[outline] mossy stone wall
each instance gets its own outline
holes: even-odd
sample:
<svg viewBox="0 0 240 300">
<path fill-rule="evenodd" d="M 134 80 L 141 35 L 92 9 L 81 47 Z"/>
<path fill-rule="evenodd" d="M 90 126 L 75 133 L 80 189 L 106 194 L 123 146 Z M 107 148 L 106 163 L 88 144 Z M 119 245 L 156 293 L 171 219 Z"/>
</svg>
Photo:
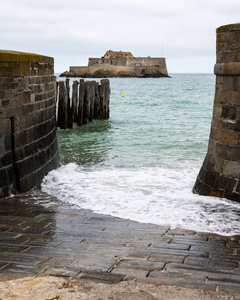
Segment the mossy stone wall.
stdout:
<svg viewBox="0 0 240 300">
<path fill-rule="evenodd" d="M 27 191 L 40 184 L 43 177 L 51 170 L 59 164 L 58 147 L 56 135 L 56 114 L 55 91 L 56 85 L 54 73 L 54 62 L 53 58 L 42 55 L 13 51 L 0 50 L 0 197 L 6 196 L 12 193 Z"/>
</svg>

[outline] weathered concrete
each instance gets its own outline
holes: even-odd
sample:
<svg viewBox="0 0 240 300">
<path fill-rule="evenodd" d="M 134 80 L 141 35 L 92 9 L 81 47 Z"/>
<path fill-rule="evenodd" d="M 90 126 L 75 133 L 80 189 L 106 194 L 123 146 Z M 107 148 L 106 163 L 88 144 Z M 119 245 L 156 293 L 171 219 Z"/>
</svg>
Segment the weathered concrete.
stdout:
<svg viewBox="0 0 240 300">
<path fill-rule="evenodd" d="M 159 285 L 176 286 L 182 288 L 199 289 L 205 291 L 227 292 L 228 296 L 240 294 L 240 236 L 226 237 L 213 234 L 182 230 L 178 229 L 172 230 L 167 226 L 161 226 L 150 224 L 142 224 L 105 215 L 96 214 L 88 210 L 78 210 L 68 205 L 60 204 L 58 200 L 38 191 L 0 200 L 0 278 L 9 278 L 13 276 L 41 275 L 58 276 L 73 280 L 82 281 L 89 280 L 99 283 L 114 284 L 135 279 L 135 283 Z"/>
<path fill-rule="evenodd" d="M 240 23 L 223 26 L 217 29 L 217 62 L 214 69 L 216 76 L 216 86 L 211 131 L 209 141 L 208 152 L 202 166 L 196 181 L 193 191 L 202 195 L 206 195 L 223 197 L 240 202 Z"/>
<path fill-rule="evenodd" d="M 26 191 L 40 184 L 43 178 L 47 173 L 58 165 L 58 148 L 56 136 L 56 116 L 55 93 L 56 84 L 54 73 L 54 62 L 53 58 L 35 54 L 11 51 L 0 50 L 0 198 L 13 193 Z"/>
</svg>

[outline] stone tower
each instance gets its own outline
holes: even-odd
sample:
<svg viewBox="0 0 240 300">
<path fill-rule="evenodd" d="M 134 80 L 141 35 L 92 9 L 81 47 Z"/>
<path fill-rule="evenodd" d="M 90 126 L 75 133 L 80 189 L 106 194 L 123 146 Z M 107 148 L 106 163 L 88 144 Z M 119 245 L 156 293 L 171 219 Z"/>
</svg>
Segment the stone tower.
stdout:
<svg viewBox="0 0 240 300">
<path fill-rule="evenodd" d="M 217 58 L 216 64 L 214 70 L 216 77 L 216 86 L 211 129 L 207 154 L 194 186 L 193 192 L 203 195 L 222 197 L 240 202 L 240 23 L 219 27 L 216 32 L 217 36 L 216 52 Z"/>
</svg>

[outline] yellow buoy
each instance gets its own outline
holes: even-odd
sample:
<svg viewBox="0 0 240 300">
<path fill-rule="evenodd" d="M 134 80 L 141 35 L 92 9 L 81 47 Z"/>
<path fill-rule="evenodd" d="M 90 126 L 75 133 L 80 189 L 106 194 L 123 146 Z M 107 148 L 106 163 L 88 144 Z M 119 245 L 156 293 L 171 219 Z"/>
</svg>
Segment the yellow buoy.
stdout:
<svg viewBox="0 0 240 300">
<path fill-rule="evenodd" d="M 123 98 L 125 96 L 123 92 L 122 95 Z"/>
</svg>

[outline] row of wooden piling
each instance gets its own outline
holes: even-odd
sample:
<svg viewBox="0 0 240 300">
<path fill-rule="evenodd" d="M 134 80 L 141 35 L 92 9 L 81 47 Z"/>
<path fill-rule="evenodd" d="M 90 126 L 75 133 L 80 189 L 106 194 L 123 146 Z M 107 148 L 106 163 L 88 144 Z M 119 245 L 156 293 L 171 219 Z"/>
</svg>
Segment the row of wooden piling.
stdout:
<svg viewBox="0 0 240 300">
<path fill-rule="evenodd" d="M 57 126 L 62 129 L 73 128 L 73 123 L 77 123 L 78 126 L 91 122 L 95 119 L 108 119 L 109 117 L 110 84 L 108 79 L 102 79 L 99 83 L 95 81 L 85 81 L 82 79 L 74 81 L 72 85 L 72 94 L 70 98 L 70 90 L 69 79 L 66 79 L 66 81 L 57 81 L 57 106 L 58 110 L 57 117 Z"/>
</svg>

